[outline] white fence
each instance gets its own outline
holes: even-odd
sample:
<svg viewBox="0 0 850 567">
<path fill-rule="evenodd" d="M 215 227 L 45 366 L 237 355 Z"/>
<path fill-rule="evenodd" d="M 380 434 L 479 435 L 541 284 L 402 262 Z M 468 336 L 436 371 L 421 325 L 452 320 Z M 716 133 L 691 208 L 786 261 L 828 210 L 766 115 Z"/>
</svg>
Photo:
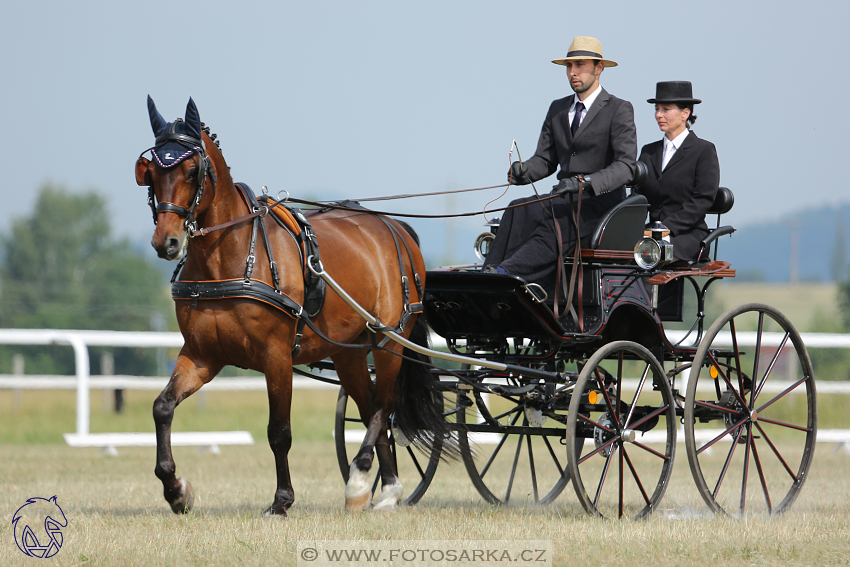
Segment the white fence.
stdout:
<svg viewBox="0 0 850 567">
<path fill-rule="evenodd" d="M 90 430 L 90 388 L 162 390 L 167 383 L 168 377 L 109 376 L 91 376 L 88 347 L 122 347 L 181 348 L 184 342 L 181 333 L 57 330 L 0 329 L 0 344 L 33 345 L 71 345 L 75 354 L 75 376 L 0 375 L 0 389 L 76 389 L 76 433 L 64 435 L 69 445 L 112 447 L 133 444 L 151 444 L 150 434 L 105 434 L 91 435 Z M 209 445 L 254 443 L 249 432 L 205 432 L 181 434 L 186 438 L 173 439 L 173 444 Z M 204 386 L 204 390 L 266 390 L 265 378 L 218 378 Z M 801 337 L 808 348 L 850 348 L 850 334 L 805 333 Z M 850 382 L 822 382 L 817 385 L 819 394 L 850 394 Z M 336 386 L 307 378 L 295 377 L 292 385 L 296 388 L 335 388 Z M 779 333 L 765 333 L 762 338 L 762 346 L 778 346 L 783 335 Z M 751 346 L 755 344 L 755 333 L 738 333 L 738 346 Z M 438 344 L 443 340 L 434 335 L 431 342 Z M 667 335 L 674 341 L 680 339 L 672 332 Z M 844 437 L 850 443 L 850 429 Z"/>
</svg>

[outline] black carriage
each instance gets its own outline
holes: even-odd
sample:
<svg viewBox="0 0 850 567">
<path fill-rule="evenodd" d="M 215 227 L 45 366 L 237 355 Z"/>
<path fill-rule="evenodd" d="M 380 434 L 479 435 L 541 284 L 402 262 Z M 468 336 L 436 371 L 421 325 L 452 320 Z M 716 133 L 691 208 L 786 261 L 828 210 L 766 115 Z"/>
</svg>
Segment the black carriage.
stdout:
<svg viewBox="0 0 850 567">
<path fill-rule="evenodd" d="M 580 266 L 578 290 L 571 302 L 574 314 L 556 317 L 552 303 L 539 286 L 508 275 L 482 272 L 480 265 L 443 268 L 427 272 L 424 307 L 431 329 L 445 340 L 445 350 L 468 361 L 459 368 L 436 368 L 445 397 L 446 419 L 454 424 L 464 464 L 477 491 L 490 503 L 552 502 L 571 482 L 584 508 L 593 515 L 641 517 L 656 511 L 670 480 L 677 443 L 683 437 L 690 468 L 700 494 L 712 511 L 735 515 L 784 512 L 791 506 L 805 482 L 815 447 L 817 409 L 812 366 L 801 337 L 784 315 L 768 305 L 753 303 L 730 309 L 705 330 L 705 295 L 713 282 L 736 275 L 727 262 L 717 261 L 717 238 L 735 230 L 720 224 L 720 215 L 732 208 L 732 192 L 722 187 L 711 213 L 717 214 L 717 228 L 702 242 L 707 256 L 714 243 L 714 258 L 697 264 L 665 262 L 665 245 L 659 233 L 644 234 L 648 203 L 642 195 L 632 195 L 609 212 L 582 248 L 580 262 L 565 258 L 566 274 Z M 416 452 L 396 430 L 390 429 L 394 450 L 402 470 L 420 480 L 405 502 L 416 503 L 427 490 L 440 460 L 439 442 L 427 456 Z M 347 478 L 350 459 L 345 442 L 358 422 L 341 390 L 337 411 L 336 440 L 341 473 Z M 690 330 L 665 331 L 665 322 L 682 322 L 687 290 L 696 294 L 696 314 Z M 486 249 L 487 234 L 476 245 Z"/>
</svg>

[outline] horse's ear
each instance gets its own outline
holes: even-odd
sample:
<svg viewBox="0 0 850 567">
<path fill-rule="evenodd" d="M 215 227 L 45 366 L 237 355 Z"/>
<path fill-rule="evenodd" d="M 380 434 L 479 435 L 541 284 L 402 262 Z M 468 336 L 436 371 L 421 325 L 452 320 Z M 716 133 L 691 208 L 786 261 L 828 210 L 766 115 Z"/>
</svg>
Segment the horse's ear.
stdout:
<svg viewBox="0 0 850 567">
<path fill-rule="evenodd" d="M 201 140 L 201 122 L 198 110 L 191 96 L 187 105 L 185 116 L 185 123 L 189 130 L 189 135 L 190 135 Z"/>
<path fill-rule="evenodd" d="M 155 136 L 158 136 L 161 132 L 168 124 L 156 108 L 155 104 L 150 95 L 147 96 L 147 103 L 152 129 Z"/>
<path fill-rule="evenodd" d="M 140 186 L 149 186 L 153 185 L 151 175 L 148 167 L 151 161 L 144 157 L 140 157 L 137 161 L 135 167 L 135 172 L 137 184 Z"/>
</svg>

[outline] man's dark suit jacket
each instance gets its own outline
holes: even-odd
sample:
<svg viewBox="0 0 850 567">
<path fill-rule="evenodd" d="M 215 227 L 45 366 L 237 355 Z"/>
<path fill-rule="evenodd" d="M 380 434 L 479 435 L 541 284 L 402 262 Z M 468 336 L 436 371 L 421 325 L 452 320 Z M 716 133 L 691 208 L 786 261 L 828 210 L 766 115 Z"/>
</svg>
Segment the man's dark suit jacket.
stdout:
<svg viewBox="0 0 850 567">
<path fill-rule="evenodd" d="M 560 166 L 557 178 L 562 179 L 578 174 L 592 174 L 593 193 L 597 196 L 623 187 L 634 177 L 637 146 L 633 107 L 630 103 L 611 95 L 600 86 L 601 91 L 582 121 L 574 139 L 571 133 L 569 118 L 569 111 L 576 94 L 555 101 L 551 104 L 542 128 L 536 152 L 525 164 L 528 170 L 527 176 L 532 182 L 549 176 Z"/>
<path fill-rule="evenodd" d="M 675 256 L 684 260 L 694 260 L 699 252 L 700 242 L 709 232 L 704 216 L 713 204 L 719 185 L 720 169 L 715 147 L 711 142 L 698 138 L 692 130 L 677 150 L 663 171 L 661 167 L 663 158 L 663 139 L 643 147 L 639 159 L 648 166 L 647 182 L 637 191 L 646 196 L 650 204 L 650 223 L 659 220 L 670 229 Z"/>
</svg>

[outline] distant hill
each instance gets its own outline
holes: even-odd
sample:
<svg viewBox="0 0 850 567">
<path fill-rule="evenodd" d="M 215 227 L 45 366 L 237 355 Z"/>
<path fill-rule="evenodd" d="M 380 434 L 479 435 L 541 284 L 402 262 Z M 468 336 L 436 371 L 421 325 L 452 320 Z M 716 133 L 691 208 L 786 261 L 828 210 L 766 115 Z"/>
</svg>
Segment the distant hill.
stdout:
<svg viewBox="0 0 850 567">
<path fill-rule="evenodd" d="M 825 207 L 807 210 L 767 223 L 742 227 L 730 237 L 721 237 L 719 259 L 730 262 L 737 271 L 739 281 L 760 281 L 778 283 L 791 281 L 793 239 L 796 232 L 797 246 L 797 281 L 828 282 L 838 280 L 846 280 L 848 275 L 847 263 L 850 246 L 848 239 L 850 224 L 850 203 L 836 207 Z M 707 219 L 710 227 L 715 225 L 716 217 Z"/>
</svg>

